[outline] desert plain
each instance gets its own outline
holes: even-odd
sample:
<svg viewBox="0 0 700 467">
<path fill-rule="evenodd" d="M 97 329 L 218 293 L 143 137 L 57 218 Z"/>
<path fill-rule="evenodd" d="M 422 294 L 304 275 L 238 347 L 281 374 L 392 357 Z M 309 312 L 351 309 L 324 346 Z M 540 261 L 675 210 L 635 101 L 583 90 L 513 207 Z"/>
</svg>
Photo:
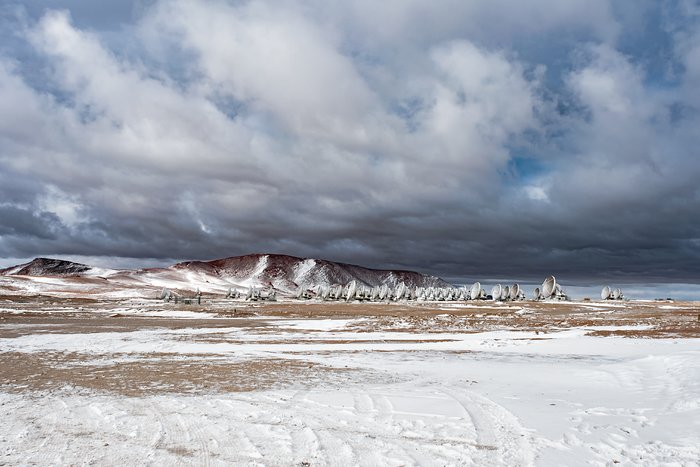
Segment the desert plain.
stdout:
<svg viewBox="0 0 700 467">
<path fill-rule="evenodd" d="M 8 294 L 0 297 L 0 465 L 629 465 L 698 465 L 700 454 L 700 304 L 695 302 L 653 301 L 331 303 L 314 301 L 245 302 L 204 295 L 201 305 L 174 304 L 146 298 L 113 298 Z"/>
</svg>

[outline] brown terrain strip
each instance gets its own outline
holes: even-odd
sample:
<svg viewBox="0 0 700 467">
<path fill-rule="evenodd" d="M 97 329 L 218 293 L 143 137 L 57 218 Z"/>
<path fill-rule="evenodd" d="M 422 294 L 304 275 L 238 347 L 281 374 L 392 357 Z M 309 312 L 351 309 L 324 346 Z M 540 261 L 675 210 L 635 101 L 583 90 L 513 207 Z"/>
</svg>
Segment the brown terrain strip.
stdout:
<svg viewBox="0 0 700 467">
<path fill-rule="evenodd" d="M 246 392 L 255 390 L 279 388 L 294 385 L 312 386 L 332 383 L 335 379 L 338 385 L 352 377 L 380 381 L 384 377 L 380 374 L 352 369 L 329 367 L 306 361 L 277 358 L 233 362 L 219 359 L 214 355 L 199 355 L 195 358 L 175 358 L 171 355 L 151 354 L 141 360 L 104 364 L 99 358 L 116 358 L 120 355 L 88 355 L 72 353 L 48 352 L 33 353 L 5 352 L 0 354 L 0 390 L 10 392 L 41 391 L 61 389 L 67 386 L 131 396 L 155 395 L 165 393 L 211 393 Z"/>
<path fill-rule="evenodd" d="M 648 326 L 649 330 L 633 330 L 594 331 L 599 335 L 614 335 L 634 337 L 700 337 L 700 302 L 616 302 L 611 304 L 600 302 L 581 303 L 551 302 L 513 302 L 500 306 L 494 306 L 493 302 L 468 302 L 468 308 L 454 306 L 454 302 L 436 303 L 340 303 L 334 302 L 252 303 L 227 301 L 222 299 L 205 299 L 201 305 L 170 304 L 146 299 L 136 302 L 113 300 L 38 298 L 34 301 L 25 297 L 6 296 L 0 298 L 0 336 L 41 332 L 85 332 L 126 331 L 159 327 L 173 329 L 196 327 L 267 327 L 266 318 L 308 319 L 362 319 L 350 325 L 354 332 L 387 331 L 413 333 L 478 332 L 496 330 L 550 331 L 578 327 L 607 326 Z M 120 313 L 126 307 L 145 311 L 185 311 L 217 316 L 217 319 L 175 319 L 164 317 L 148 317 Z M 33 330 L 15 329 L 2 329 L 2 323 L 31 324 L 37 327 Z M 270 327 L 269 332 L 279 332 L 279 327 Z"/>
</svg>

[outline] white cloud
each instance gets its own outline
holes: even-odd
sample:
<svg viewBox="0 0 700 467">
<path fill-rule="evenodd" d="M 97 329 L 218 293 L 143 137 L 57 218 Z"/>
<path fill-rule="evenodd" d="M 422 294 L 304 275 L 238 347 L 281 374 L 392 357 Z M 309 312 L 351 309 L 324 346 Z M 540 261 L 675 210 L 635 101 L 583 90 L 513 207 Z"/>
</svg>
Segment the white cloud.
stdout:
<svg viewBox="0 0 700 467">
<path fill-rule="evenodd" d="M 546 190 L 544 187 L 535 185 L 524 186 L 525 195 L 530 199 L 536 201 L 541 201 L 550 202 L 550 200 Z"/>
<path fill-rule="evenodd" d="M 74 24 L 68 13 L 51 11 L 15 34 L 26 38 L 27 56 L 0 55 L 0 194 L 8 200 L 6 210 L 38 238 L 42 227 L 51 230 L 51 242 L 20 238 L 14 225 L 0 243 L 0 254 L 22 257 L 37 248 L 78 254 L 186 257 L 240 253 L 258 249 L 327 256 L 350 260 L 395 261 L 414 251 L 417 262 L 456 257 L 475 258 L 499 242 L 527 245 L 524 255 L 545 255 L 552 244 L 562 251 L 590 242 L 608 245 L 612 227 L 630 222 L 630 235 L 643 244 L 651 227 L 663 241 L 669 234 L 650 221 L 644 207 L 663 198 L 667 222 L 683 218 L 683 199 L 696 199 L 699 167 L 693 152 L 698 143 L 695 91 L 700 67 L 695 28 L 673 35 L 682 67 L 678 84 L 659 86 L 650 81 L 644 61 L 619 51 L 618 40 L 623 31 L 609 1 L 448 2 L 438 4 L 413 1 L 327 3 L 311 1 L 198 2 L 179 0 L 157 3 L 140 11 L 137 22 L 114 34 L 129 34 L 129 47 L 97 30 Z M 609 208 L 621 213 L 597 230 L 576 232 L 567 227 Z M 544 50 L 545 64 L 530 60 L 523 50 Z M 553 46 L 569 47 L 572 38 L 578 49 L 547 57 Z M 686 236 L 696 235 L 697 225 L 684 223 Z M 543 226 L 553 226 L 550 239 L 539 234 Z"/>
</svg>

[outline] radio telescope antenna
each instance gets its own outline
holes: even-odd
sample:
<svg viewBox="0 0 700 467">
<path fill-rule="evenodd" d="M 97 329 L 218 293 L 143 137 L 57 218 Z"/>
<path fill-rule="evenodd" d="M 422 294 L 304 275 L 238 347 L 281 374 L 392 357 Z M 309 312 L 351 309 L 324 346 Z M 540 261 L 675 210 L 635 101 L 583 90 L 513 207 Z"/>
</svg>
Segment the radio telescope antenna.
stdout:
<svg viewBox="0 0 700 467">
<path fill-rule="evenodd" d="M 511 286 L 510 291 L 510 298 L 513 300 L 518 300 L 520 295 L 520 288 L 519 284 L 516 283 Z"/>
<path fill-rule="evenodd" d="M 394 300 L 398 301 L 399 300 L 403 299 L 406 292 L 406 286 L 404 282 L 401 282 L 396 288 L 394 292 Z"/>
<path fill-rule="evenodd" d="M 501 293 L 501 300 L 505 301 L 506 300 L 509 298 L 510 294 L 510 287 L 506 285 L 506 286 L 503 287 Z"/>
<path fill-rule="evenodd" d="M 556 280 L 554 276 L 550 276 L 543 282 L 541 292 L 544 299 L 549 298 L 554 294 L 557 289 L 556 287 L 557 285 Z"/>
<path fill-rule="evenodd" d="M 470 299 L 475 300 L 480 298 L 481 286 L 480 282 L 475 282 L 471 287 L 469 293 L 469 295 Z"/>
<path fill-rule="evenodd" d="M 493 287 L 491 292 L 492 298 L 494 301 L 502 299 L 501 298 L 502 292 L 502 288 L 501 284 L 498 284 Z"/>
<path fill-rule="evenodd" d="M 347 290 L 346 301 L 350 301 L 354 299 L 357 287 L 357 283 L 353 279 L 347 286 Z"/>
</svg>

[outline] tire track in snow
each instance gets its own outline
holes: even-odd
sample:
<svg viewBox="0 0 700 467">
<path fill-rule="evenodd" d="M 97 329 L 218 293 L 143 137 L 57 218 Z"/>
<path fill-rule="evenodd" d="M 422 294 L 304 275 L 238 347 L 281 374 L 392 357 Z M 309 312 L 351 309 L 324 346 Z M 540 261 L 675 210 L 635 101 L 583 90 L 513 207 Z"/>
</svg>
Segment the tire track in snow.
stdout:
<svg viewBox="0 0 700 467">
<path fill-rule="evenodd" d="M 376 408 L 376 413 L 378 417 L 378 422 L 382 425 L 389 424 L 390 429 L 385 436 L 385 440 L 391 439 L 396 440 L 391 447 L 405 460 L 409 460 L 414 465 L 432 465 L 435 460 L 425 456 L 421 455 L 419 450 L 415 449 L 415 442 L 409 442 L 417 453 L 411 452 L 407 449 L 405 440 L 410 440 L 403 434 L 404 428 L 396 420 L 396 411 L 389 397 L 385 394 L 380 394 L 375 392 L 367 394 L 370 400 Z"/>
<path fill-rule="evenodd" d="M 490 459 L 491 463 L 496 461 L 504 465 L 531 465 L 534 461 L 534 451 L 532 447 L 531 436 L 522 426 L 516 417 L 506 409 L 485 397 L 469 391 L 460 391 L 456 389 L 442 389 L 443 393 L 451 397 L 464 408 L 471 418 L 476 430 L 477 440 L 477 446 L 483 450 L 498 452 L 498 459 Z"/>
<path fill-rule="evenodd" d="M 297 390 L 287 403 L 286 407 L 292 413 L 292 417 L 298 418 L 300 424 L 300 428 L 295 430 L 291 430 L 292 450 L 296 462 L 310 462 L 310 458 L 317 462 L 322 459 L 327 465 L 329 461 L 327 454 L 323 448 L 317 432 L 309 424 L 304 415 L 298 412 L 299 407 L 306 403 L 308 391 Z"/>
<path fill-rule="evenodd" d="M 170 465 L 191 465 L 195 451 L 191 449 L 192 445 L 188 424 L 178 412 L 183 406 L 179 405 L 177 409 L 169 406 L 164 410 L 162 401 L 147 398 L 145 399 L 134 399 L 132 410 L 124 415 L 130 419 L 137 417 L 142 419 L 146 422 L 139 425 L 141 429 L 147 426 L 153 430 L 149 444 L 152 448 L 149 454 L 150 461 L 157 465 L 162 462 L 164 456 Z M 133 438 L 142 439 L 147 437 L 137 432 L 129 436 Z"/>
<path fill-rule="evenodd" d="M 297 411 L 302 407 L 306 426 L 318 441 L 318 452 L 323 454 L 327 465 L 357 465 L 358 455 L 357 449 L 347 442 L 347 438 L 340 436 L 343 422 L 347 422 L 342 415 L 334 408 L 313 400 L 310 396 L 312 391 L 297 391 L 292 399 L 295 405 L 293 409 Z"/>
<path fill-rule="evenodd" d="M 319 440 L 319 448 L 324 457 L 324 465 L 371 465 L 386 464 L 409 465 L 442 465 L 467 462 L 476 444 L 450 432 L 458 422 L 456 417 L 420 412 L 411 413 L 397 412 L 392 402 L 392 397 L 405 398 L 404 392 L 360 392 L 356 390 L 350 393 L 301 392 L 292 397 L 296 411 L 304 419 L 304 423 Z M 345 396 L 353 401 L 351 407 L 341 407 L 315 400 L 330 396 L 344 400 Z M 429 433 L 433 427 L 449 431 L 441 438 L 436 438 Z M 409 420 L 413 415 L 418 421 Z"/>
<path fill-rule="evenodd" d="M 207 442 L 202 435 L 202 431 L 197 422 L 197 417 L 191 414 L 185 418 L 181 412 L 174 415 L 175 419 L 183 434 L 183 438 L 186 443 L 186 451 L 187 457 L 191 458 L 197 465 L 210 466 L 210 455 Z M 181 406 L 181 410 L 187 408 Z M 180 455 L 181 461 L 184 456 Z"/>
</svg>

